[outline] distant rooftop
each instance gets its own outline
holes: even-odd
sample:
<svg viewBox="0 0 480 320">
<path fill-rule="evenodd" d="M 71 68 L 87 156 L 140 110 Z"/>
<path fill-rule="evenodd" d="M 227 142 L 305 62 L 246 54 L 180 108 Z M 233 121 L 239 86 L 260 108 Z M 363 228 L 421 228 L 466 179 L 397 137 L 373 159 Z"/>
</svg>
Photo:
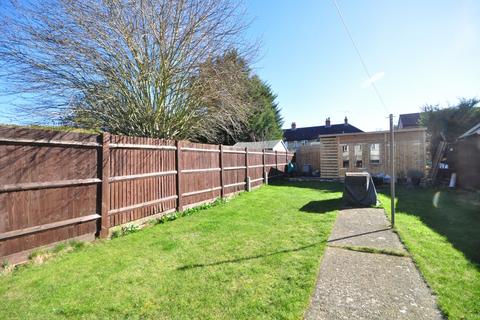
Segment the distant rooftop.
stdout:
<svg viewBox="0 0 480 320">
<path fill-rule="evenodd" d="M 410 113 L 408 114 L 402 114 L 399 116 L 398 127 L 399 128 L 407 128 L 416 127 L 420 126 L 420 113 Z"/>
<path fill-rule="evenodd" d="M 298 128 L 284 129 L 284 141 L 290 141 L 313 140 L 317 138 L 322 135 L 336 134 L 349 133 L 354 133 L 363 132 L 363 131 L 352 125 L 348 123 L 341 123 L 343 124 L 338 124 L 318 126 Z"/>
</svg>

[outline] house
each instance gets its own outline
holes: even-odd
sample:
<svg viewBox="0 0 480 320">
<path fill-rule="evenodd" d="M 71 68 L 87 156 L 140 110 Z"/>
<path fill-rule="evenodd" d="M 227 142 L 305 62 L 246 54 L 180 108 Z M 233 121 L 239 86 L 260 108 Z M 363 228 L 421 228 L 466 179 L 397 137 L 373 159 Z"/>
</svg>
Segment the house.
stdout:
<svg viewBox="0 0 480 320">
<path fill-rule="evenodd" d="M 303 145 L 307 145 L 318 144 L 321 136 L 326 135 L 349 133 L 358 133 L 363 131 L 352 125 L 348 123 L 347 117 L 344 118 L 344 123 L 340 124 L 335 124 L 331 125 L 330 118 L 327 118 L 324 126 L 318 126 L 298 128 L 297 127 L 295 122 L 293 122 L 290 129 L 284 129 L 284 142 L 288 149 L 292 151 L 296 151 L 299 147 Z"/>
<path fill-rule="evenodd" d="M 241 148 L 247 148 L 253 150 L 266 150 L 283 152 L 287 152 L 288 150 L 286 146 L 283 141 L 279 139 L 279 140 L 262 141 L 254 142 L 239 142 L 234 145 L 234 147 Z"/>
<path fill-rule="evenodd" d="M 399 129 L 412 128 L 416 128 L 420 127 L 420 113 L 410 113 L 408 114 L 401 114 L 399 117 L 397 128 Z"/>
<path fill-rule="evenodd" d="M 479 123 L 460 136 L 454 144 L 453 149 L 449 153 L 453 159 L 451 163 L 452 171 L 457 173 L 457 185 L 465 189 L 480 190 L 480 123 Z"/>
</svg>

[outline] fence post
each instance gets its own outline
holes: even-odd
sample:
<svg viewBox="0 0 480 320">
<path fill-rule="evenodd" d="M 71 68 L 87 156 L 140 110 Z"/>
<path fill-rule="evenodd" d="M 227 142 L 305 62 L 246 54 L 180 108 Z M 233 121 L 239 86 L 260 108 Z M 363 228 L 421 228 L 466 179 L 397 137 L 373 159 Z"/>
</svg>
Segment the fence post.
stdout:
<svg viewBox="0 0 480 320">
<path fill-rule="evenodd" d="M 104 132 L 102 136 L 102 157 L 101 168 L 102 176 L 101 199 L 101 213 L 100 238 L 107 238 L 109 234 L 110 220 L 109 222 L 110 199 L 110 188 L 109 184 L 110 170 L 110 152 L 109 147 L 110 139 L 110 135 L 108 132 Z"/>
<path fill-rule="evenodd" d="M 221 194 L 221 198 L 224 198 L 224 167 L 223 154 L 224 156 L 223 150 L 223 146 L 224 145 L 220 144 L 219 149 L 220 149 L 219 158 L 220 170 L 221 168 L 220 174 L 220 178 Z"/>
<path fill-rule="evenodd" d="M 275 165 L 276 171 L 275 176 L 279 175 L 278 160 L 278 151 L 275 150 Z"/>
<path fill-rule="evenodd" d="M 263 172 L 263 176 L 264 180 L 263 182 L 266 184 L 268 184 L 268 174 L 266 170 L 266 160 L 265 149 L 262 149 L 263 154 L 262 155 Z"/>
<path fill-rule="evenodd" d="M 182 143 L 181 142 L 177 140 L 176 143 L 176 172 L 177 170 L 176 179 L 176 184 L 177 202 L 177 206 L 176 210 L 179 212 L 183 210 L 182 203 L 181 182 L 181 147 Z"/>
<path fill-rule="evenodd" d="M 248 176 L 248 149 L 249 148 L 245 147 L 245 184 L 245 189 L 248 191 L 250 191 L 248 185 L 249 181 Z"/>
</svg>

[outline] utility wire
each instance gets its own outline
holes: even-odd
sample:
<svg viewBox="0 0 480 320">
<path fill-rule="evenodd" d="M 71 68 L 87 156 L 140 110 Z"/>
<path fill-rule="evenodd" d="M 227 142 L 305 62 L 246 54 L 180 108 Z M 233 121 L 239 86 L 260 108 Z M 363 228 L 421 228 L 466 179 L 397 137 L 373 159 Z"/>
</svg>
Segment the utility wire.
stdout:
<svg viewBox="0 0 480 320">
<path fill-rule="evenodd" d="M 336 0 L 332 0 L 332 1 L 335 6 L 341 21 L 348 36 L 359 58 L 363 68 L 369 80 L 372 78 L 370 73 L 365 62 L 355 41 L 354 40 L 352 35 L 340 8 Z M 386 105 L 377 87 L 373 81 L 371 84 L 381 104 L 387 112 L 389 114 L 389 110 Z"/>
</svg>

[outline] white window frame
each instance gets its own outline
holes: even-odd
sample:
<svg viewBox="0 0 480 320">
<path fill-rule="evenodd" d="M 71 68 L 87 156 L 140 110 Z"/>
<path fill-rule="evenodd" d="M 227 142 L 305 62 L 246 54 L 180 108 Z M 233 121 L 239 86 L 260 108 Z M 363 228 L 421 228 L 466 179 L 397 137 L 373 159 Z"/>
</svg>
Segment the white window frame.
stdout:
<svg viewBox="0 0 480 320">
<path fill-rule="evenodd" d="M 380 143 L 372 143 L 374 144 L 370 144 L 370 148 L 369 163 L 375 165 L 381 164 L 381 155 L 380 153 L 381 147 Z M 379 157 L 377 158 L 379 159 L 372 159 L 372 146 L 375 153 L 375 158 Z M 377 146 L 377 148 L 374 147 Z"/>
<path fill-rule="evenodd" d="M 363 158 L 363 145 L 361 144 L 355 144 L 354 147 L 354 166 L 357 168 L 362 168 L 364 167 Z M 358 155 L 357 150 L 359 149 L 360 151 L 360 159 L 358 159 Z M 359 166 L 357 165 L 358 161 L 361 161 L 361 166 Z"/>
<path fill-rule="evenodd" d="M 345 144 L 342 144 L 341 147 L 341 151 L 342 151 L 341 155 L 342 159 L 342 168 L 347 168 L 347 170 L 350 166 L 350 159 L 349 152 L 350 150 L 349 145 Z M 347 166 L 345 166 L 345 161 L 347 164 Z M 345 160 L 345 156 L 346 154 L 346 158 Z"/>
</svg>

